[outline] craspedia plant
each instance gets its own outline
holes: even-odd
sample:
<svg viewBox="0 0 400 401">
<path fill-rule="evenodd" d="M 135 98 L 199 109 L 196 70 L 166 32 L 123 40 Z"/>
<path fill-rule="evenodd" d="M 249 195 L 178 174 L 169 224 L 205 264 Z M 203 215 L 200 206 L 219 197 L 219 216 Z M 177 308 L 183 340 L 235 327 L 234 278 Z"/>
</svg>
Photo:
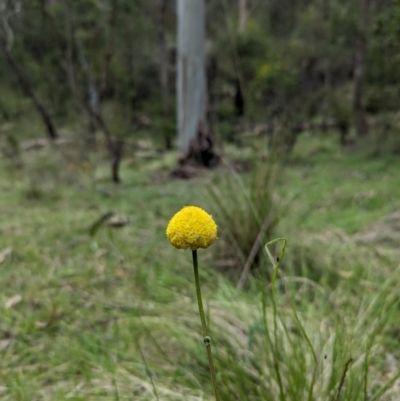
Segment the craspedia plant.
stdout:
<svg viewBox="0 0 400 401">
<path fill-rule="evenodd" d="M 173 246 L 179 249 L 186 249 L 190 248 L 193 251 L 199 248 L 207 248 L 214 242 L 217 237 L 217 226 L 212 217 L 201 208 L 194 206 L 186 206 L 173 216 L 167 227 L 166 234 L 169 240 Z"/>
<path fill-rule="evenodd" d="M 217 226 L 212 217 L 201 208 L 194 206 L 186 206 L 174 215 L 167 226 L 166 234 L 169 240 L 174 247 L 180 249 L 191 249 L 193 262 L 197 299 L 203 335 L 203 339 L 207 352 L 211 377 L 215 394 L 216 401 L 221 401 L 219 393 L 214 365 L 211 349 L 211 340 L 206 321 L 202 300 L 198 268 L 197 251 L 200 248 L 207 248 L 214 242 L 217 237 Z"/>
</svg>

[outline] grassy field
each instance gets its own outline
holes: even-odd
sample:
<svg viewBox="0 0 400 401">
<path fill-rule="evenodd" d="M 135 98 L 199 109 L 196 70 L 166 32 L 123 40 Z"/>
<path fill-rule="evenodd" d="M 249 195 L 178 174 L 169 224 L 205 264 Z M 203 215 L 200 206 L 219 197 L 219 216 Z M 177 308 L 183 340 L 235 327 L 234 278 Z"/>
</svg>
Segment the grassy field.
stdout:
<svg viewBox="0 0 400 401">
<path fill-rule="evenodd" d="M 19 168 L 12 167 L 9 160 L 1 158 L 0 179 L 0 309 L 0 399 L 13 401 L 52 400 L 212 400 L 213 396 L 197 311 L 190 253 L 171 248 L 165 235 L 166 226 L 172 215 L 184 205 L 193 204 L 212 211 L 214 206 L 205 190 L 222 168 L 189 181 L 171 179 L 167 172 L 175 163 L 175 153 L 144 161 L 133 155 L 123 163 L 122 186 L 116 187 L 108 182 L 108 167 L 94 154 L 86 161 L 65 148 L 44 149 L 22 153 Z M 303 135 L 276 183 L 276 205 L 280 218 L 276 236 L 287 238 L 286 252 L 275 290 L 258 274 L 251 281 L 250 289 L 242 291 L 214 268 L 214 262 L 220 258 L 218 245 L 199 252 L 203 295 L 210 322 L 223 400 L 334 400 L 347 362 L 348 368 L 340 400 L 400 400 L 397 378 L 400 360 L 398 323 L 400 318 L 398 299 L 400 283 L 399 257 L 400 159 L 394 157 L 374 158 L 364 154 L 343 154 L 334 141 Z M 100 227 L 94 235 L 89 235 L 92 227 L 108 211 L 130 222 L 122 228 Z M 227 159 L 240 155 L 237 149 L 226 148 Z"/>
</svg>

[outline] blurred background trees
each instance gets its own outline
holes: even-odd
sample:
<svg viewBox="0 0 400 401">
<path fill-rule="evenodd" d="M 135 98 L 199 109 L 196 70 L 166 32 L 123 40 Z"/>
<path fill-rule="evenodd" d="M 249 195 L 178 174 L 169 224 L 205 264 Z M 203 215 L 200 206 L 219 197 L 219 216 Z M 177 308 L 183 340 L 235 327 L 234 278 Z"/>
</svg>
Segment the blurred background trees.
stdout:
<svg viewBox="0 0 400 401">
<path fill-rule="evenodd" d="M 203 254 L 201 281 L 206 285 L 211 308 L 217 308 L 214 333 L 222 333 L 218 365 L 226 396 L 239 400 L 278 399 L 280 375 L 275 362 L 284 368 L 282 399 L 309 399 L 311 388 L 318 399 L 331 399 L 349 356 L 354 358 L 344 387 L 343 400 L 382 399 L 381 384 L 399 378 L 398 307 L 400 216 L 399 154 L 400 150 L 400 0 L 0 0 L 0 173 L 0 264 L 3 282 L 0 349 L 8 356 L 2 359 L 0 398 L 13 400 L 50 399 L 149 399 L 154 384 L 166 398 L 181 392 L 182 401 L 208 392 L 209 374 L 193 326 L 191 271 L 185 268 L 186 256 L 167 249 L 165 233 L 166 221 L 184 205 L 200 205 L 213 215 L 219 227 L 217 245 Z M 272 292 L 269 283 L 281 243 L 269 246 L 274 259 L 265 254 L 264 245 L 273 238 L 287 237 L 289 246 L 280 268 L 276 287 L 283 342 L 274 347 L 260 317 Z M 189 182 L 172 179 L 178 173 L 185 178 L 200 175 Z M 234 291 L 226 277 L 246 294 Z M 198 167 L 218 165 L 213 172 Z"/>
<path fill-rule="evenodd" d="M 145 1 L 111 0 L 1 0 L 0 59 L 0 122 L 1 126 L 37 112 L 43 122 L 43 135 L 56 139 L 62 128 L 80 126 L 86 151 L 93 150 L 98 142 L 104 143 L 111 161 L 111 173 L 114 181 L 119 182 L 119 167 L 123 154 L 141 137 L 153 141 L 160 150 L 174 148 L 178 131 L 182 133 L 183 115 L 193 122 L 190 135 L 201 132 L 214 138 L 211 142 L 239 141 L 244 132 L 270 135 L 289 152 L 302 131 L 315 129 L 336 132 L 342 145 L 390 142 L 392 151 L 398 151 L 398 106 L 400 98 L 399 48 L 400 30 L 400 0 L 274 0 L 270 1 L 242 0 L 216 0 L 198 1 L 199 9 L 192 12 L 199 18 L 191 17 L 184 12 L 185 2 L 170 0 Z M 204 64 L 205 70 L 198 75 L 201 88 L 188 86 L 186 96 L 200 96 L 203 100 L 192 105 L 182 97 L 182 59 L 177 58 L 185 44 L 192 44 L 199 66 Z M 14 143 L 39 135 L 27 132 L 12 133 Z M 188 141 L 176 141 L 182 152 L 188 151 Z M 204 39 L 195 29 L 206 24 Z M 203 130 L 198 127 L 199 114 L 203 124 Z M 203 24 L 200 8 L 205 7 Z M 198 162 L 208 164 L 201 158 L 195 158 Z M 190 34 L 198 40 L 195 44 Z"/>
</svg>

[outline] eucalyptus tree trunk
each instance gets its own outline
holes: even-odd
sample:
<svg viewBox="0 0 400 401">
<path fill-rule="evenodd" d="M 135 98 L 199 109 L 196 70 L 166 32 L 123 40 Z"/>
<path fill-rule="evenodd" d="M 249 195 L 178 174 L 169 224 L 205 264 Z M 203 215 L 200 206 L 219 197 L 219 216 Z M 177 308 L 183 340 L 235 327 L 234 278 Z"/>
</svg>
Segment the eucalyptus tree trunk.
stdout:
<svg viewBox="0 0 400 401">
<path fill-rule="evenodd" d="M 204 0 L 177 0 L 178 24 L 177 89 L 178 145 L 180 150 L 183 154 L 187 154 L 190 149 L 191 143 L 196 137 L 200 124 L 205 122 L 206 118 L 207 99 L 206 86 L 205 47 L 205 7 Z"/>
</svg>

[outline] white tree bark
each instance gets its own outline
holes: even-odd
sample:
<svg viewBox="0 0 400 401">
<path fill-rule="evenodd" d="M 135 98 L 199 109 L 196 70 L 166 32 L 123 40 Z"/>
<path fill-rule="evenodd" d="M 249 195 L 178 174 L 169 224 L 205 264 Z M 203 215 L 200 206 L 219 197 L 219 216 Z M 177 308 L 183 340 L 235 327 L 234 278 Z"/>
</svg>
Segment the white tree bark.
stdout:
<svg viewBox="0 0 400 401">
<path fill-rule="evenodd" d="M 190 143 L 197 133 L 199 122 L 205 118 L 207 101 L 206 84 L 205 57 L 205 9 L 204 0 L 177 0 L 178 22 L 177 87 L 178 141 L 179 148 L 181 152 L 186 153 L 189 149 Z"/>
</svg>

